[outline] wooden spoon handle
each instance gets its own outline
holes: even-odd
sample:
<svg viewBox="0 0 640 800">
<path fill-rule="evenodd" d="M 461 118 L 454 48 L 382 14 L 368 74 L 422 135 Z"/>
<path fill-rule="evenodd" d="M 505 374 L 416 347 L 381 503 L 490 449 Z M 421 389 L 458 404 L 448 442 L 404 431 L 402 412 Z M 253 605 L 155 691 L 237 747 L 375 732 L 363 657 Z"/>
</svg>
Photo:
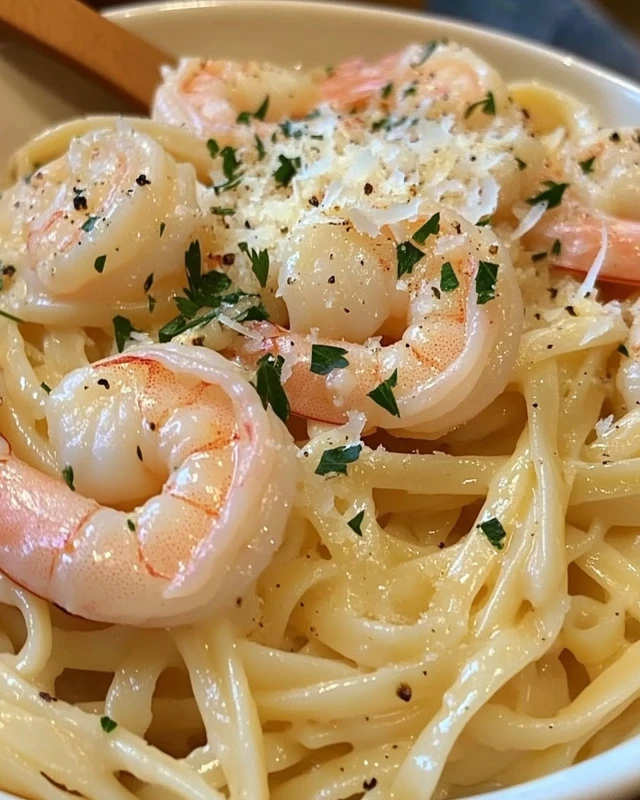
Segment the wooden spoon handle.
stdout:
<svg viewBox="0 0 640 800">
<path fill-rule="evenodd" d="M 127 100 L 139 112 L 148 112 L 157 86 L 160 81 L 160 66 L 176 63 L 173 57 L 108 20 L 76 0 L 0 0 L 0 21 L 14 33 L 25 38 L 30 43 L 64 61 L 77 71 L 90 73 L 95 79 Z"/>
</svg>

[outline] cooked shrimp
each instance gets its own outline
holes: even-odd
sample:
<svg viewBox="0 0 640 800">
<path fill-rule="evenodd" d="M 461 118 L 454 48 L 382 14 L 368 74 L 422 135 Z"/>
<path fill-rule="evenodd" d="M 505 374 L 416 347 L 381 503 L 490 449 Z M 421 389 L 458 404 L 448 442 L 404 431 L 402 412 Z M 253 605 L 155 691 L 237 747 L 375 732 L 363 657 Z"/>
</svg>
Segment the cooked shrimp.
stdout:
<svg viewBox="0 0 640 800">
<path fill-rule="evenodd" d="M 119 309 L 145 309 L 147 302 L 145 283 L 153 272 L 154 299 L 167 298 L 182 280 L 183 254 L 195 229 L 199 214 L 195 190 L 195 176 L 192 165 L 178 165 L 153 138 L 124 126 L 114 130 L 96 130 L 71 140 L 67 152 L 3 193 L 0 203 L 0 260 L 15 267 L 11 281 L 6 281 L 0 300 L 1 307 L 28 321 L 61 324 L 99 325 L 108 323 Z"/>
<path fill-rule="evenodd" d="M 532 249 L 549 251 L 555 266 L 579 272 L 587 272 L 601 252 L 602 264 L 598 274 L 598 279 L 619 283 L 640 283 L 640 138 L 637 131 L 608 131 L 599 133 L 579 149 L 570 141 L 552 168 L 550 177 L 557 182 L 565 182 L 569 185 L 559 206 L 547 212 L 525 241 Z"/>
<path fill-rule="evenodd" d="M 388 112 L 405 113 L 408 107 L 414 107 L 426 99 L 432 100 L 435 113 L 439 115 L 450 113 L 460 117 L 469 116 L 469 124 L 479 123 L 505 111 L 509 106 L 507 87 L 496 71 L 471 51 L 458 45 L 434 42 L 424 46 L 412 45 L 375 63 L 368 63 L 361 59 L 344 62 L 336 67 L 328 78 L 321 83 L 322 97 L 333 106 L 345 110 L 358 109 L 374 104 Z M 470 107 L 489 99 L 488 113 L 470 113 Z"/>
<path fill-rule="evenodd" d="M 204 60 L 190 58 L 182 59 L 175 70 L 167 68 L 163 71 L 163 82 L 156 92 L 151 116 L 158 121 L 177 126 L 185 126 L 203 138 L 215 137 L 220 144 L 238 144 L 254 135 L 248 126 L 238 122 L 238 116 L 244 112 L 255 113 L 266 102 L 262 116 L 267 122 L 277 122 L 289 117 L 294 118 L 304 116 L 314 109 L 320 99 L 318 90 L 310 76 L 291 69 L 286 69 L 263 63 Z"/>
<path fill-rule="evenodd" d="M 211 350 L 169 344 L 132 350 L 70 373 L 47 398 L 47 420 L 63 480 L 52 479 L 15 458 L 6 439 L 0 436 L 0 569 L 23 586 L 72 613 L 92 620 L 151 627 L 179 624 L 234 603 L 267 564 L 282 538 L 296 481 L 296 458 L 289 434 L 272 412 L 264 410 L 257 394 L 236 367 Z"/>
<path fill-rule="evenodd" d="M 284 357 L 282 379 L 294 413 L 317 420 L 340 424 L 351 410 L 365 411 L 369 425 L 435 436 L 461 424 L 481 411 L 505 388 L 516 355 L 523 318 L 522 301 L 509 256 L 488 228 L 478 228 L 444 210 L 439 217 L 439 232 L 428 236 L 422 245 L 412 238 L 428 218 L 432 225 L 438 217 L 426 217 L 418 223 L 393 226 L 399 240 L 423 254 L 409 273 L 397 278 L 396 244 L 384 233 L 373 239 L 350 228 L 327 224 L 307 224 L 291 236 L 291 253 L 282 290 L 292 324 L 289 331 L 268 323 L 255 324 L 254 329 L 263 337 L 261 341 L 247 340 L 239 344 L 239 356 L 248 363 L 267 350 Z M 313 345 L 342 347 L 346 361 L 325 376 L 310 372 Z M 387 387 L 397 403 L 398 416 L 376 402 L 369 394 L 390 378 Z M 490 272 L 497 269 L 494 289 Z"/>
</svg>

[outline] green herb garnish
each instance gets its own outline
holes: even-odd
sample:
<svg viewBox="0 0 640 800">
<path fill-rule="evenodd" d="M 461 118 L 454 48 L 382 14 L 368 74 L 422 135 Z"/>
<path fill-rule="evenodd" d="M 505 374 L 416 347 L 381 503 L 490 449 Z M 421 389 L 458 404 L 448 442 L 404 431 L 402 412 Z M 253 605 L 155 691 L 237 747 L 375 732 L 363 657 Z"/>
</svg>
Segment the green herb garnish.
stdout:
<svg viewBox="0 0 640 800">
<path fill-rule="evenodd" d="M 504 546 L 504 539 L 506 535 L 506 532 L 501 523 L 495 518 L 492 518 L 481 523 L 477 526 L 486 536 L 490 543 L 498 550 L 502 550 Z"/>
<path fill-rule="evenodd" d="M 516 162 L 519 170 L 521 171 L 527 168 L 527 163 L 521 159 L 517 157 L 516 158 Z"/>
<path fill-rule="evenodd" d="M 139 332 L 132 324 L 128 318 L 119 315 L 113 318 L 113 323 L 116 343 L 119 354 L 123 351 L 126 343 L 130 338 L 132 332 Z"/>
<path fill-rule="evenodd" d="M 94 268 L 98 273 L 102 273 L 104 269 L 106 263 L 107 255 L 101 255 L 96 258 L 94 262 Z"/>
<path fill-rule="evenodd" d="M 216 158 L 220 151 L 220 148 L 216 140 L 211 138 L 206 143 L 211 158 Z"/>
<path fill-rule="evenodd" d="M 460 284 L 453 268 L 451 262 L 447 261 L 441 266 L 440 287 L 441 292 L 451 292 L 458 288 Z"/>
<path fill-rule="evenodd" d="M 98 221 L 99 217 L 90 215 L 81 226 L 81 229 L 86 232 L 91 232 L 95 226 L 96 222 Z"/>
<path fill-rule="evenodd" d="M 267 250 L 257 251 L 249 247 L 244 241 L 238 244 L 240 250 L 248 256 L 251 262 L 252 270 L 262 288 L 266 286 L 268 278 L 270 265 L 268 252 Z"/>
<path fill-rule="evenodd" d="M 143 285 L 143 289 L 146 295 L 149 292 L 153 285 L 154 281 L 154 273 L 150 273 L 145 280 L 145 281 Z"/>
<path fill-rule="evenodd" d="M 326 345 L 321 345 L 313 344 L 311 351 L 311 360 L 310 371 L 315 374 L 325 376 L 331 373 L 333 370 L 346 368 L 349 364 L 348 360 L 344 356 L 349 352 L 344 348 Z"/>
<path fill-rule="evenodd" d="M 548 209 L 556 207 L 560 204 L 565 190 L 569 187 L 569 183 L 557 183 L 553 181 L 544 181 L 543 185 L 547 186 L 547 189 L 532 197 L 526 200 L 529 205 L 536 205 L 544 202 L 548 204 Z"/>
<path fill-rule="evenodd" d="M 398 370 L 396 369 L 389 378 L 384 381 L 366 395 L 377 404 L 393 415 L 399 418 L 400 414 L 395 397 L 393 393 L 392 389 L 396 387 L 398 378 Z"/>
<path fill-rule="evenodd" d="M 389 82 L 382 88 L 381 92 L 381 96 L 384 100 L 385 99 L 389 97 L 393 90 L 393 83 Z"/>
<path fill-rule="evenodd" d="M 51 393 L 51 388 L 44 382 L 41 383 L 41 388 L 44 390 L 47 395 Z"/>
<path fill-rule="evenodd" d="M 162 238 L 164 232 L 166 227 L 166 223 L 164 221 L 160 223 L 159 234 L 159 238 Z"/>
<path fill-rule="evenodd" d="M 554 255 L 559 255 L 561 252 L 561 243 L 559 239 L 555 239 L 553 243 L 551 249 L 551 253 Z"/>
<path fill-rule="evenodd" d="M 479 264 L 475 282 L 477 297 L 477 304 L 482 305 L 495 298 L 495 289 L 499 265 L 491 262 L 479 261 Z"/>
<path fill-rule="evenodd" d="M 595 161 L 595 156 L 594 156 L 586 160 L 579 162 L 581 169 L 584 174 L 589 174 L 593 172 L 593 165 Z"/>
<path fill-rule="evenodd" d="M 148 296 L 148 305 L 149 313 L 153 313 L 154 310 L 156 306 L 157 301 L 156 300 L 153 296 L 149 295 Z"/>
<path fill-rule="evenodd" d="M 239 184 L 242 174 L 239 170 L 241 163 L 238 159 L 236 154 L 237 152 L 235 148 L 227 146 L 222 149 L 219 154 L 223 160 L 223 174 L 227 180 L 224 183 L 212 186 L 216 195 L 236 187 Z"/>
<path fill-rule="evenodd" d="M 419 244 L 423 245 L 428 237 L 431 235 L 437 235 L 440 230 L 440 212 L 435 212 L 430 218 L 427 222 L 426 222 L 412 235 L 412 239 Z"/>
<path fill-rule="evenodd" d="M 264 145 L 261 139 L 258 135 L 254 137 L 259 161 L 263 160 L 264 156 L 265 156 L 266 152 Z"/>
<path fill-rule="evenodd" d="M 397 245 L 396 251 L 397 253 L 397 277 L 399 278 L 406 274 L 411 274 L 415 265 L 426 255 L 420 250 L 414 246 L 411 242 L 407 241 Z"/>
<path fill-rule="evenodd" d="M 484 114 L 488 115 L 495 116 L 496 110 L 494 94 L 490 91 L 488 91 L 485 97 L 481 100 L 468 106 L 467 110 L 465 111 L 464 118 L 468 119 L 477 108 L 480 108 Z"/>
<path fill-rule="evenodd" d="M 26 324 L 23 320 L 9 313 L 2 310 L 0 310 L 0 316 L 8 319 L 19 324 Z"/>
<path fill-rule="evenodd" d="M 109 717 L 103 714 L 100 719 L 101 726 L 104 732 L 109 733 L 113 732 L 117 727 L 117 723 Z"/>
<path fill-rule="evenodd" d="M 246 111 L 239 114 L 236 121 L 241 124 L 249 124 L 252 118 L 264 120 L 266 115 L 269 103 L 269 96 L 267 95 L 262 103 L 255 112 L 250 112 Z"/>
<path fill-rule="evenodd" d="M 318 465 L 315 470 L 315 473 L 322 476 L 329 474 L 347 474 L 347 465 L 354 462 L 359 458 L 362 448 L 362 444 L 353 444 L 355 445 L 345 446 L 329 449 L 323 452 L 322 456 Z"/>
<path fill-rule="evenodd" d="M 476 224 L 476 226 L 481 227 L 490 226 L 492 221 L 492 219 L 491 215 L 485 215 L 479 219 Z"/>
<path fill-rule="evenodd" d="M 71 465 L 66 465 L 62 470 L 62 476 L 69 489 L 74 492 L 76 491 L 74 484 L 74 471 Z"/>
<path fill-rule="evenodd" d="M 532 262 L 535 263 L 545 259 L 547 256 L 547 252 L 540 252 L 533 254 L 531 257 Z"/>
<path fill-rule="evenodd" d="M 448 40 L 445 38 L 428 41 L 423 47 L 423 51 L 420 60 L 410 65 L 414 68 L 421 66 L 426 62 L 440 44 L 446 44 Z"/>
<path fill-rule="evenodd" d="M 258 368 L 255 387 L 265 409 L 270 405 L 277 416 L 285 423 L 290 413 L 290 405 L 285 391 L 281 382 L 281 374 L 285 359 L 279 355 L 275 357 L 270 353 L 257 360 Z"/>
<path fill-rule="evenodd" d="M 359 536 L 363 535 L 361 534 L 361 525 L 363 521 L 365 513 L 365 509 L 363 509 L 355 515 L 352 519 L 347 522 L 348 526 Z"/>
<path fill-rule="evenodd" d="M 229 207 L 213 206 L 209 208 L 212 213 L 219 216 L 230 216 L 235 214 L 235 209 Z"/>
<path fill-rule="evenodd" d="M 127 519 L 127 525 L 128 529 L 132 532 L 135 532 L 136 528 L 135 524 L 131 519 Z"/>
<path fill-rule="evenodd" d="M 620 344 L 617 348 L 617 351 L 626 357 L 629 357 L 629 352 L 627 348 L 624 344 Z"/>
<path fill-rule="evenodd" d="M 230 279 L 224 272 L 212 271 L 203 274 L 199 240 L 195 240 L 185 254 L 185 268 L 188 286 L 183 289 L 184 295 L 173 298 L 180 314 L 161 328 L 158 333 L 159 341 L 165 343 L 192 328 L 201 326 L 216 319 L 225 310 L 223 306 L 235 306 L 241 299 L 258 298 L 252 305 L 235 316 L 235 321 L 263 320 L 269 317 L 260 301 L 258 295 L 245 293 L 233 287 Z M 203 309 L 210 309 L 205 313 L 197 315 Z"/>
<path fill-rule="evenodd" d="M 301 166 L 301 160 L 298 156 L 291 159 L 281 154 L 277 156 L 281 166 L 272 174 L 278 186 L 287 187 Z"/>
</svg>

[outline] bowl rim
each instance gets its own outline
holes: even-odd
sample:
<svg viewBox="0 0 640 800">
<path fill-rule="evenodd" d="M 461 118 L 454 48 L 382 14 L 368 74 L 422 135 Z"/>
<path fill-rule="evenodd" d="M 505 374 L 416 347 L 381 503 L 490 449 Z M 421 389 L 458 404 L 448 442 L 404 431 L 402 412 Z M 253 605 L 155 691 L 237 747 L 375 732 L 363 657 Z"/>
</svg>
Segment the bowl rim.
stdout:
<svg viewBox="0 0 640 800">
<path fill-rule="evenodd" d="M 225 0 L 161 0 L 153 3 L 120 4 L 103 11 L 104 16 L 114 21 L 160 16 L 167 13 L 188 13 L 194 10 L 212 10 L 218 8 L 232 8 L 244 14 L 253 6 L 262 6 L 277 11 L 292 10 L 295 6 L 296 13 L 323 13 L 354 17 L 364 15 L 390 21 L 412 20 L 418 23 L 431 22 L 455 39 L 457 33 L 478 35 L 489 42 L 501 46 L 507 45 L 521 52 L 524 57 L 535 54 L 565 67 L 573 68 L 589 76 L 615 85 L 621 90 L 640 95 L 640 83 L 607 68 L 558 48 L 540 44 L 523 36 L 498 31 L 488 26 L 458 21 L 442 15 L 410 10 L 400 10 L 376 6 L 362 2 L 351 2 L 347 4 L 342 0 Z M 638 757 L 640 738 L 640 734 L 587 760 L 523 783 L 467 798 L 478 800 L 536 800 L 543 795 L 552 800 L 619 800 L 636 792 L 640 793 L 640 761 Z M 14 800 L 12 795 L 0 793 L 0 797 Z"/>
</svg>

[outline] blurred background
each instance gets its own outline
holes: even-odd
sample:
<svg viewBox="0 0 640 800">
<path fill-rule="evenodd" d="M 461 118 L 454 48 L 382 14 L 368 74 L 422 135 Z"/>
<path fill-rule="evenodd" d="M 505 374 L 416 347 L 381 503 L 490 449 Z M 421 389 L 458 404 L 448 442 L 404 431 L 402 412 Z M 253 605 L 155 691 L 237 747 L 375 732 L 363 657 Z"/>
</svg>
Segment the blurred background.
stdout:
<svg viewBox="0 0 640 800">
<path fill-rule="evenodd" d="M 518 34 L 557 47 L 595 62 L 640 81 L 640 0 L 367 0 L 368 4 L 418 11 L 426 10 L 461 20 L 470 21 Z M 88 4 L 98 8 L 120 5 L 125 0 L 85 0 Z M 132 3 L 141 0 L 127 0 Z"/>
</svg>

